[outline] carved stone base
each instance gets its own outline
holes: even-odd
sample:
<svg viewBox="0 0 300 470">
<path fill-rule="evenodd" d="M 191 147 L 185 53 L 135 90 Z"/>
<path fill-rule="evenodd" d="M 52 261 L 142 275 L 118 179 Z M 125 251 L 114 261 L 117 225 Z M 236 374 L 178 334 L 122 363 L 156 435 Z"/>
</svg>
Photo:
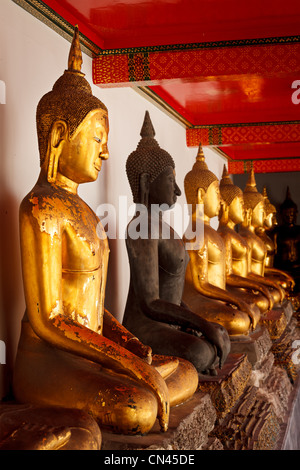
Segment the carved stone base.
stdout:
<svg viewBox="0 0 300 470">
<path fill-rule="evenodd" d="M 272 345 L 272 340 L 271 342 L 270 336 L 266 327 L 262 326 L 258 326 L 255 331 L 244 337 L 231 337 L 231 352 L 239 354 L 246 354 L 250 363 L 254 368 L 257 364 L 262 362 L 268 353 Z"/>
<path fill-rule="evenodd" d="M 251 375 L 252 369 L 250 362 L 248 360 L 246 355 L 236 354 L 229 354 L 229 355 L 222 369 L 223 370 L 218 370 L 218 376 L 213 376 L 199 375 L 199 390 L 208 393 L 216 410 L 217 418 L 221 419 L 235 406 L 246 387 Z"/>
<path fill-rule="evenodd" d="M 286 416 L 285 420 L 282 426 L 282 435 L 277 448 L 280 450 L 300 450 L 300 378 L 298 375 L 297 381 L 294 387 L 293 386 L 293 391 L 290 397 L 290 402 L 288 408 L 288 412 Z"/>
<path fill-rule="evenodd" d="M 287 321 L 287 324 L 289 324 L 294 312 L 293 306 L 290 300 L 286 299 L 284 299 L 284 300 L 280 306 L 274 306 L 274 310 L 276 310 L 282 308 L 286 317 Z"/>
<path fill-rule="evenodd" d="M 199 450 L 207 445 L 219 445 L 216 440 L 209 440 L 208 437 L 214 426 L 216 418 L 216 412 L 213 406 L 209 395 L 199 391 L 187 402 L 171 409 L 169 425 L 169 430 L 165 433 L 161 432 L 157 422 L 150 433 L 145 436 L 134 436 L 118 435 L 102 431 L 102 450 Z"/>
<path fill-rule="evenodd" d="M 297 375 L 300 369 L 300 354 L 296 352 L 298 351 L 300 346 L 300 330 L 298 326 L 297 319 L 293 317 L 290 322 L 288 326 L 281 337 L 274 342 L 271 349 L 274 355 L 275 360 L 275 364 L 283 368 L 287 372 L 288 376 L 292 383 L 294 383 L 297 377 Z"/>
<path fill-rule="evenodd" d="M 276 448 L 280 430 L 280 423 L 274 412 L 272 404 L 269 403 L 262 397 L 257 394 L 257 388 L 253 386 L 248 386 L 236 407 L 226 416 L 226 418 L 213 430 L 212 435 L 218 438 L 223 445 L 225 450 L 272 450 Z"/>
<path fill-rule="evenodd" d="M 296 312 L 300 310 L 300 294 L 298 293 L 290 293 L 288 296 L 288 300 L 291 302 L 294 312 Z"/>
<path fill-rule="evenodd" d="M 270 335 L 271 340 L 274 341 L 280 338 L 284 332 L 288 324 L 288 321 L 283 308 L 279 307 L 266 313 L 261 315 L 260 324 L 266 326 Z"/>
</svg>

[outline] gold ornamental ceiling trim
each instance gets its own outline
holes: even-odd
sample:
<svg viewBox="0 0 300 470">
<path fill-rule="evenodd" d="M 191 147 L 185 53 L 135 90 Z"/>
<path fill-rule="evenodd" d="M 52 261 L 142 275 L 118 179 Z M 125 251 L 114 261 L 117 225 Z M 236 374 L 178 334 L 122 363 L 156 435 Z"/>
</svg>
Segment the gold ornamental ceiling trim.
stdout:
<svg viewBox="0 0 300 470">
<path fill-rule="evenodd" d="M 56 32 L 65 39 L 71 42 L 73 37 L 74 31 L 74 26 L 59 15 L 52 9 L 41 0 L 12 0 L 13 2 L 21 7 Z M 86 53 L 89 57 L 93 57 L 102 53 L 102 49 L 96 45 L 96 44 L 81 33 L 79 33 L 80 40 L 82 51 Z"/>
</svg>

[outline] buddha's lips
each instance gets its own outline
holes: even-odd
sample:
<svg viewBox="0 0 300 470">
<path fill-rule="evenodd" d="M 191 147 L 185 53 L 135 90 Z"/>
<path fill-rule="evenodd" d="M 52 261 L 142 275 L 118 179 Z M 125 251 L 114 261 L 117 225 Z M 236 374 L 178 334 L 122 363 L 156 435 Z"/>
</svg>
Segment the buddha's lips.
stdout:
<svg viewBox="0 0 300 470">
<path fill-rule="evenodd" d="M 99 164 L 97 161 L 94 165 L 95 169 L 98 171 L 102 170 L 101 169 L 102 163 L 100 160 Z"/>
</svg>

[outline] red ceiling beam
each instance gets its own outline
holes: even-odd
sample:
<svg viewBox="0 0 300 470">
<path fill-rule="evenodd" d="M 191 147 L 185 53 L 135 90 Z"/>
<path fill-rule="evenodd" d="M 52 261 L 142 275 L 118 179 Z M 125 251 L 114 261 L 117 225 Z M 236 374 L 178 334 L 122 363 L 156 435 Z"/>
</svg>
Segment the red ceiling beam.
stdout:
<svg viewBox="0 0 300 470">
<path fill-rule="evenodd" d="M 281 143 L 296 142 L 300 142 L 300 122 L 275 123 L 244 124 L 204 126 L 189 128 L 186 131 L 187 147 L 197 147 L 201 141 L 202 145 L 225 146 L 229 145 L 252 144 Z"/>
<path fill-rule="evenodd" d="M 253 166 L 255 173 L 262 173 L 285 172 L 300 172 L 300 158 L 295 158 L 293 159 L 284 159 L 262 160 L 232 161 L 228 161 L 228 170 L 229 174 L 239 174 L 248 173 Z"/>
<path fill-rule="evenodd" d="M 298 36 L 290 38 L 274 38 L 271 43 L 257 44 L 255 40 L 249 45 L 243 45 L 242 41 L 232 46 L 222 46 L 220 42 L 204 46 L 200 44 L 184 45 L 179 51 L 177 46 L 170 46 L 168 50 L 156 48 L 142 48 L 107 51 L 93 59 L 93 80 L 95 84 L 102 86 L 129 86 L 136 82 L 140 85 L 156 84 L 164 80 L 172 80 L 177 79 L 186 80 L 233 75 L 254 74 L 268 77 L 300 73 L 300 40 Z"/>
</svg>

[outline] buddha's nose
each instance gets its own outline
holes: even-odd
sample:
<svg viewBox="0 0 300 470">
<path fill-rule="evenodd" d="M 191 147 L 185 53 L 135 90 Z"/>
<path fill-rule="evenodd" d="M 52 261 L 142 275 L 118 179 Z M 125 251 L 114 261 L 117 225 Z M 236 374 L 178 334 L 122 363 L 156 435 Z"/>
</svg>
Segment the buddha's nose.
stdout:
<svg viewBox="0 0 300 470">
<path fill-rule="evenodd" d="M 176 182 L 175 185 L 175 193 L 178 197 L 179 196 L 181 195 L 181 191 L 178 185 L 177 184 Z"/>
<path fill-rule="evenodd" d="M 102 147 L 101 151 L 99 155 L 102 160 L 107 160 L 109 157 L 109 153 L 108 149 L 107 144 L 104 144 Z"/>
</svg>

